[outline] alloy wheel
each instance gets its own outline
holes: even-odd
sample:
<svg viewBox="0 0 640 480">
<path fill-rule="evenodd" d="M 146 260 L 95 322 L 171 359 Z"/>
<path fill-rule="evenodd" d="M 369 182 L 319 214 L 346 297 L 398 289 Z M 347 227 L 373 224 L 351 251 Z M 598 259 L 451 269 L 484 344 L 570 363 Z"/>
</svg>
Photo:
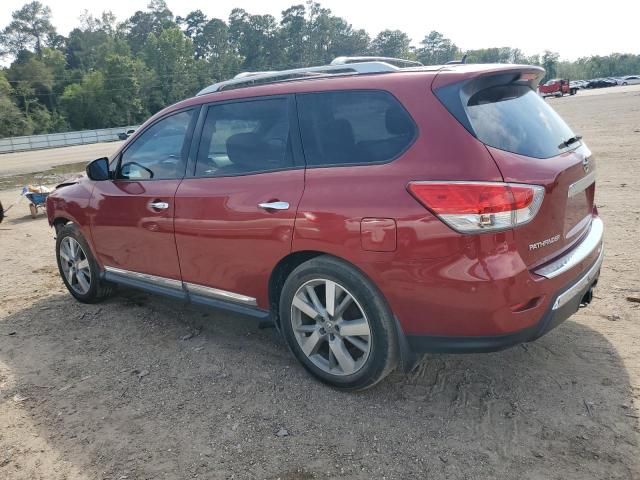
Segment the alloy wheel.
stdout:
<svg viewBox="0 0 640 480">
<path fill-rule="evenodd" d="M 312 363 L 325 372 L 334 375 L 344 376 L 356 373 L 365 365 L 371 351 L 371 330 L 366 314 L 352 294 L 344 287 L 336 282 L 326 279 L 315 279 L 307 282 L 299 288 L 293 298 L 291 309 L 291 319 L 294 335 L 302 351 Z"/>
<path fill-rule="evenodd" d="M 91 272 L 89 262 L 86 253 L 78 242 L 73 237 L 66 237 L 61 240 L 59 252 L 61 267 L 68 284 L 75 292 L 81 295 L 87 294 L 91 286 Z"/>
</svg>

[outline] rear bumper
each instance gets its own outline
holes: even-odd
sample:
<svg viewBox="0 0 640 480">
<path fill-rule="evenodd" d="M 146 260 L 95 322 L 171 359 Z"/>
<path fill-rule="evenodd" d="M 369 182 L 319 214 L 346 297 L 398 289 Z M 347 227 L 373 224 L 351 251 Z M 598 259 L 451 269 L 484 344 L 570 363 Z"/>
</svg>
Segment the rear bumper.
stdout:
<svg viewBox="0 0 640 480">
<path fill-rule="evenodd" d="M 516 332 L 503 335 L 491 336 L 433 336 L 411 335 L 406 336 L 409 347 L 415 352 L 462 353 L 487 352 L 502 350 L 519 344 L 533 341 L 550 331 L 575 313 L 581 304 L 591 302 L 591 291 L 597 283 L 605 252 L 600 247 L 600 252 L 596 260 L 582 275 L 554 295 L 547 310 L 536 324 Z"/>
</svg>

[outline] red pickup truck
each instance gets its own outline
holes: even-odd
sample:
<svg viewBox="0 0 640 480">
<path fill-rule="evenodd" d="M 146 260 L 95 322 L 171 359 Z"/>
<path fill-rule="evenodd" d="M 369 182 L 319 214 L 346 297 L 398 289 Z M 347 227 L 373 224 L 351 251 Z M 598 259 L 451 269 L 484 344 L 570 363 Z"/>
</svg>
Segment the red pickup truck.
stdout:
<svg viewBox="0 0 640 480">
<path fill-rule="evenodd" d="M 555 96 L 559 97 L 563 96 L 567 94 L 571 95 L 575 95 L 578 89 L 577 87 L 571 87 L 568 79 L 551 79 L 545 83 L 538 86 L 538 91 L 541 96 Z"/>
</svg>

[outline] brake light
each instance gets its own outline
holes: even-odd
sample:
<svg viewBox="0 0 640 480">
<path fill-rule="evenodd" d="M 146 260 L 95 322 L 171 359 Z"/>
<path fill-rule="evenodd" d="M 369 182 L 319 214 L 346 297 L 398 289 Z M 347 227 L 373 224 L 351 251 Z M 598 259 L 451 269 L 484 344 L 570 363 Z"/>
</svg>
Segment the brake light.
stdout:
<svg viewBox="0 0 640 480">
<path fill-rule="evenodd" d="M 543 186 L 492 182 L 411 182 L 408 186 L 409 192 L 421 203 L 452 228 L 460 233 L 474 233 L 510 229 L 527 223 L 533 219 L 541 206 L 545 190 Z"/>
</svg>

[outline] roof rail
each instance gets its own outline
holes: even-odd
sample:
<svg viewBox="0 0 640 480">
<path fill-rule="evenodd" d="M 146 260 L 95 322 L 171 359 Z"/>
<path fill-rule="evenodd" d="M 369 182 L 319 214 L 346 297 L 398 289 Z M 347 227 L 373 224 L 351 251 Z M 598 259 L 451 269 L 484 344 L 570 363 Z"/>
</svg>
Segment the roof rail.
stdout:
<svg viewBox="0 0 640 480">
<path fill-rule="evenodd" d="M 376 56 L 356 56 L 352 57 L 342 56 L 334 59 L 331 63 L 331 65 L 341 65 L 368 62 L 385 62 L 393 65 L 397 64 L 412 67 L 424 66 L 421 62 L 399 58 Z"/>
<path fill-rule="evenodd" d="M 233 78 L 236 79 L 244 78 L 261 74 L 266 74 L 274 72 L 272 71 L 264 71 L 252 72 L 248 71 L 246 72 L 242 72 L 234 76 Z"/>
<path fill-rule="evenodd" d="M 364 61 L 360 62 L 332 64 L 323 66 L 307 67 L 280 71 L 258 72 L 243 72 L 232 79 L 216 83 L 209 86 L 198 92 L 197 96 L 203 95 L 232 88 L 242 88 L 257 85 L 284 81 L 313 76 L 319 76 L 359 74 L 385 73 L 398 71 L 400 68 L 384 61 Z"/>
</svg>

